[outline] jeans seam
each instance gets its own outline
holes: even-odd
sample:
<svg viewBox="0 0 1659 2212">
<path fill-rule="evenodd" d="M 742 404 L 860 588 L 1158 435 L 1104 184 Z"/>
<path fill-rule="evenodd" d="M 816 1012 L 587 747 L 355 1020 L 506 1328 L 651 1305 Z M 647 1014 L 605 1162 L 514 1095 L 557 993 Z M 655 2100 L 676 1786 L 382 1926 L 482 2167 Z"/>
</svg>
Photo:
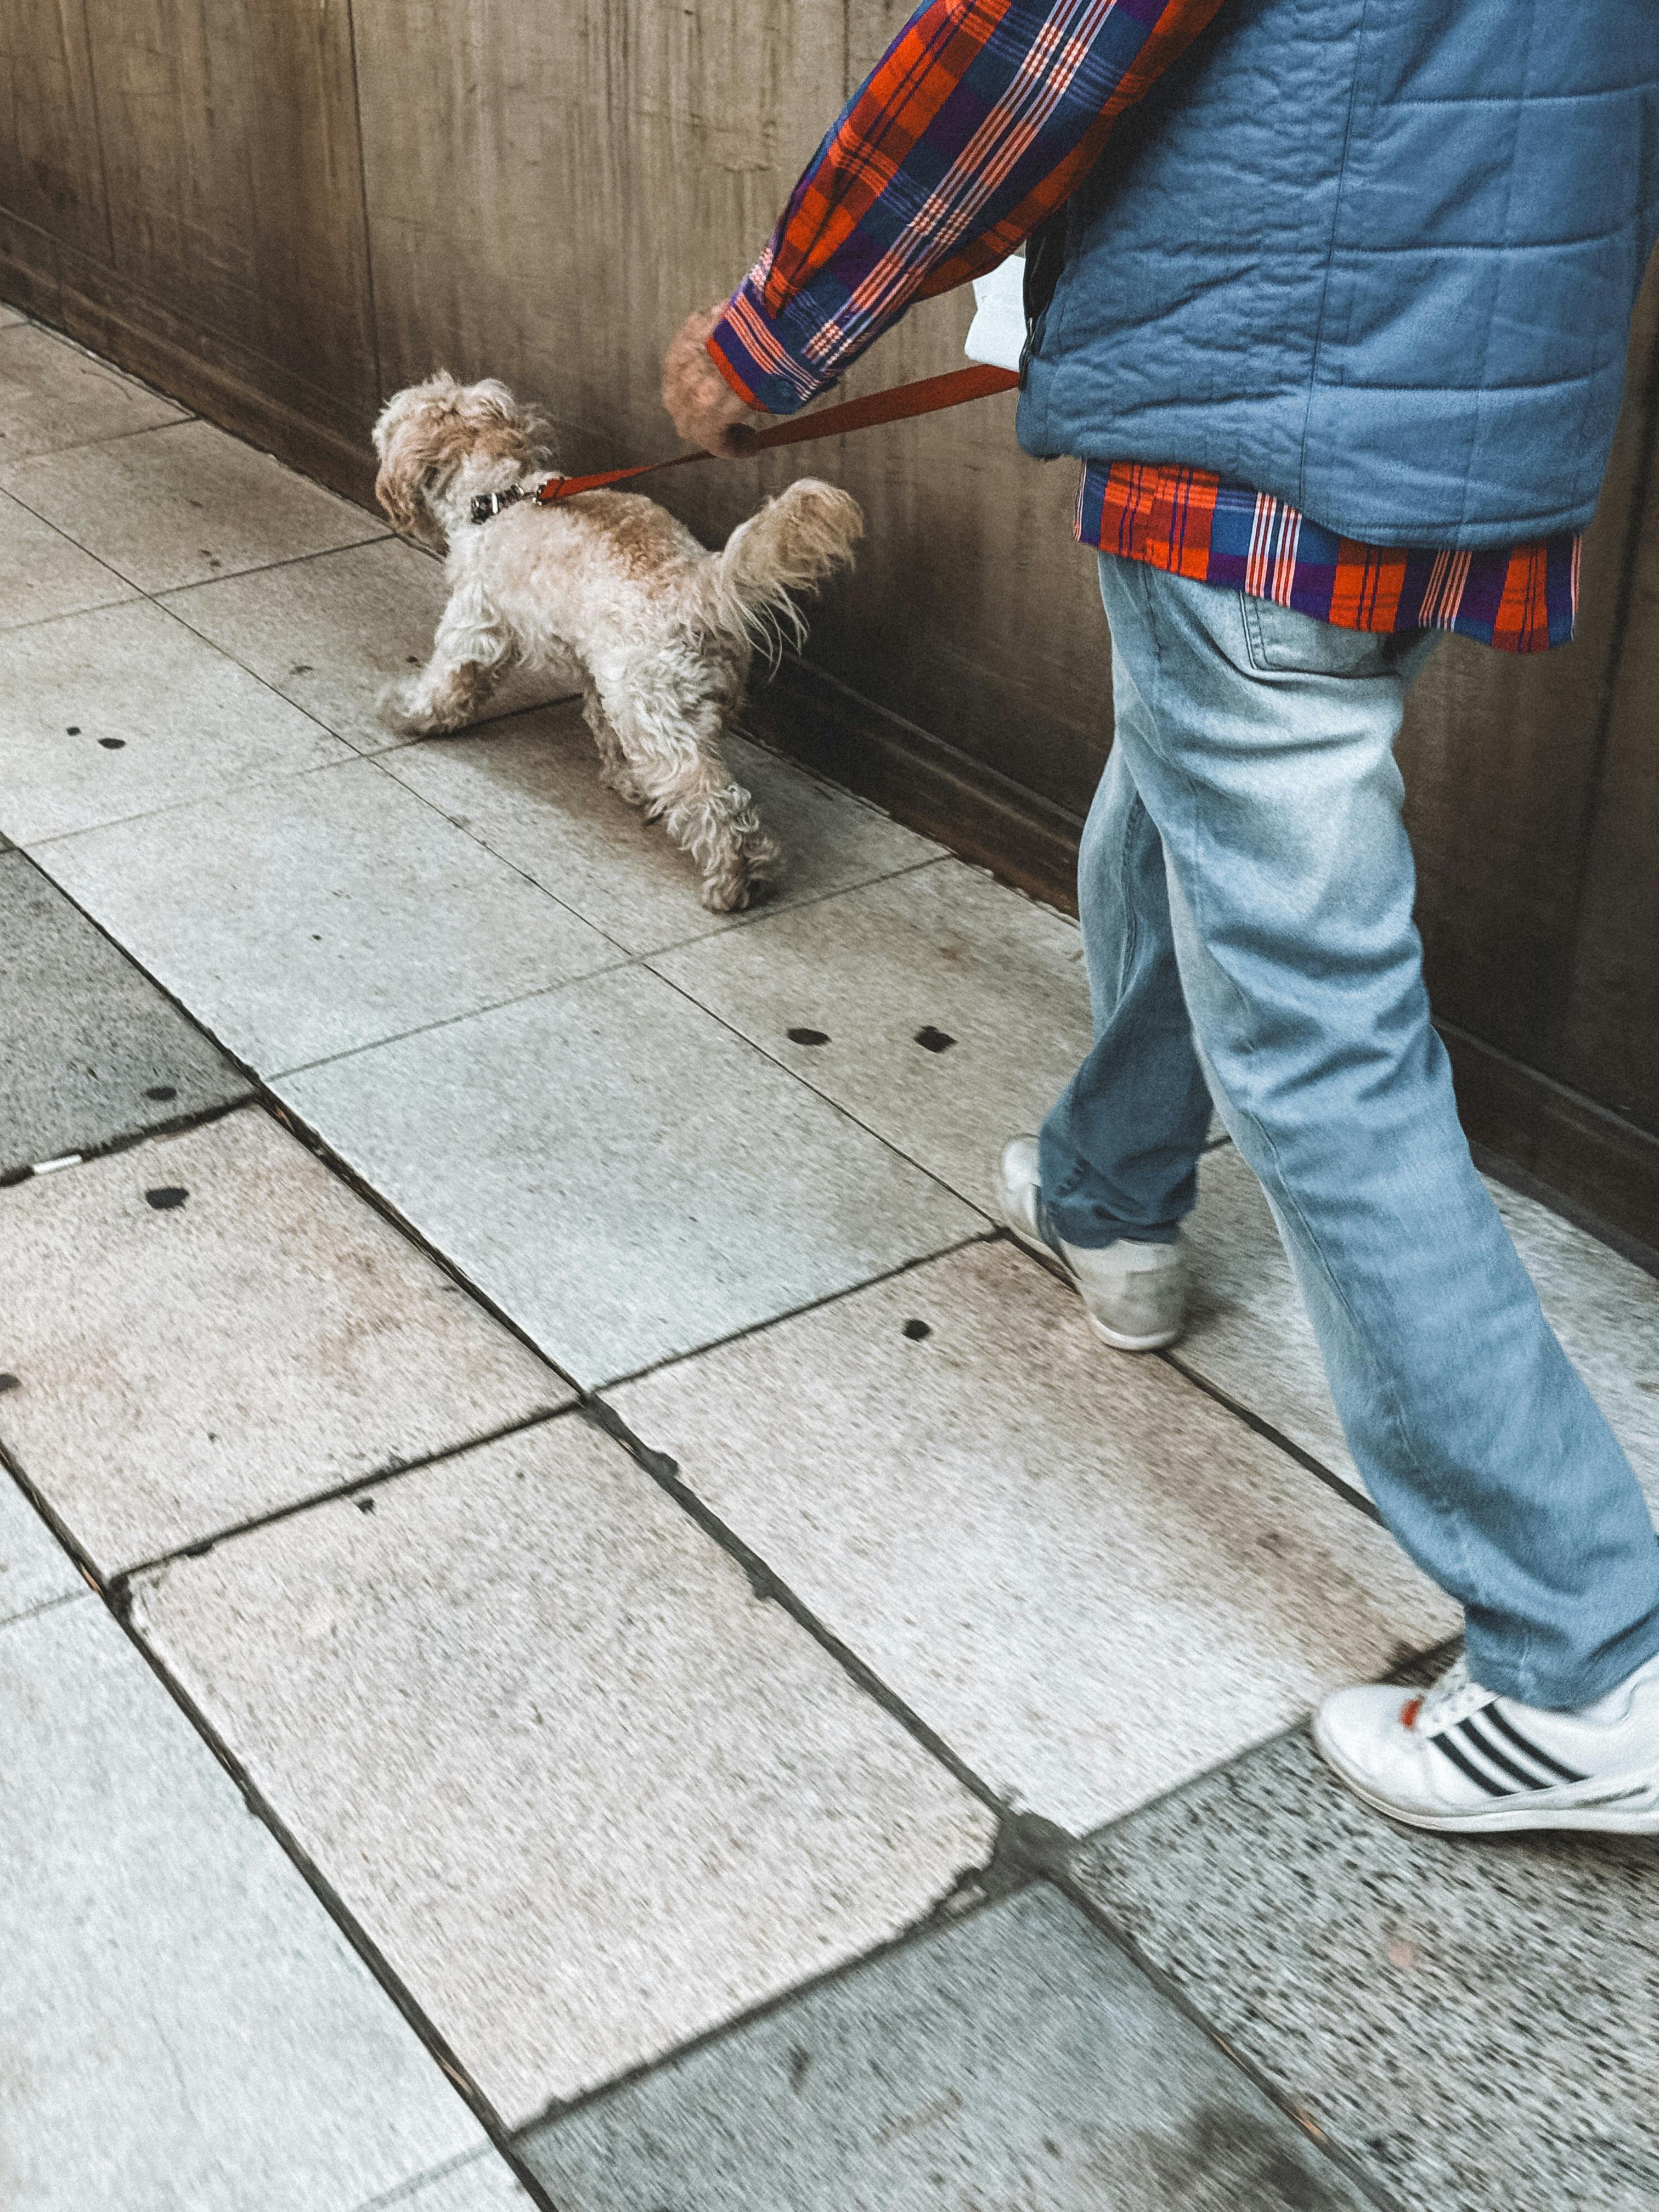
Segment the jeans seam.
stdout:
<svg viewBox="0 0 1659 2212">
<path fill-rule="evenodd" d="M 1371 1364 L 1405 1464 L 1413 1471 L 1420 1495 L 1431 1500 L 1437 1514 L 1455 1540 L 1464 1587 L 1473 1587 L 1466 1529 L 1439 1486 L 1431 1486 L 1409 1442 L 1403 1415 L 1393 1383 L 1331 1269 L 1319 1238 L 1290 1193 L 1272 1138 L 1256 1117 L 1229 1100 L 1234 1112 L 1249 1120 L 1273 1168 L 1284 1205 L 1297 1219 L 1331 1291 Z M 1253 1054 L 1249 1005 L 1236 979 L 1211 955 L 1212 961 L 1234 999 L 1241 1018 L 1241 1036 L 1244 1054 Z M 1187 792 L 1191 816 L 1190 836 L 1195 851 L 1201 829 L 1198 784 L 1184 768 L 1165 756 L 1166 763 Z M 1158 633 L 1155 594 L 1142 582 L 1143 607 L 1161 690 L 1164 657 Z M 1197 897 L 1190 902 L 1200 943 L 1207 951 Z M 1157 700 L 1149 702 L 1149 718 L 1155 732 L 1158 726 Z M 1531 1635 L 1524 1633 L 1520 1665 L 1524 1666 Z M 1195 890 L 1201 890 L 1202 872 L 1196 870 Z"/>
</svg>

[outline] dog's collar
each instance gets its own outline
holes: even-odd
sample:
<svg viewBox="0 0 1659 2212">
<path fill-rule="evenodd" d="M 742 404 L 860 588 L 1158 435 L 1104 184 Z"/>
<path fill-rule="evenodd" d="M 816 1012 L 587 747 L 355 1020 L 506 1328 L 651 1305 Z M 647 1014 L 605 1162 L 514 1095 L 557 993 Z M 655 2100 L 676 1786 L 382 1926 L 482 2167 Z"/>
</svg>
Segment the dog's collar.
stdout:
<svg viewBox="0 0 1659 2212">
<path fill-rule="evenodd" d="M 521 485 L 515 484 L 506 489 L 477 495 L 471 500 L 470 520 L 474 525 L 481 525 L 528 495 Z"/>
</svg>

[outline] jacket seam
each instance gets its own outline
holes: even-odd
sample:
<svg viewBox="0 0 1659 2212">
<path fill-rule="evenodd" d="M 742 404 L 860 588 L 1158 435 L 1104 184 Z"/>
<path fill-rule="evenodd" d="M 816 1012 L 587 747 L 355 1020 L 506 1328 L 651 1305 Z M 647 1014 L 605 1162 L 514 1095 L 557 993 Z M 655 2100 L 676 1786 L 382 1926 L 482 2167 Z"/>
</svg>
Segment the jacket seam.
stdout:
<svg viewBox="0 0 1659 2212">
<path fill-rule="evenodd" d="M 1297 463 L 1297 508 L 1305 509 L 1310 437 L 1334 266 L 1346 188 L 1352 136 L 1365 55 L 1365 35 L 1371 0 L 1362 0 L 1355 40 L 1355 58 L 1328 238 L 1310 364 Z"/>
</svg>

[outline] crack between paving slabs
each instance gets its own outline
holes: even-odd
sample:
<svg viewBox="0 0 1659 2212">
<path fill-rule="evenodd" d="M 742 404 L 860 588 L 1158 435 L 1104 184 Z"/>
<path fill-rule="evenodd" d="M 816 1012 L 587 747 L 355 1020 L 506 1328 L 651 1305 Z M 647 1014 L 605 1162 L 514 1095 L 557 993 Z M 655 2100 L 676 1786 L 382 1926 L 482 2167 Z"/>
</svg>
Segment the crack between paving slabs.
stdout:
<svg viewBox="0 0 1659 2212">
<path fill-rule="evenodd" d="M 1291 1737 L 1308 1733 L 1305 1718 L 1175 1784 L 1073 1842 L 1059 1861 L 1042 1869 L 1043 1877 L 1063 1893 L 1205 2037 L 1279 2109 L 1295 2123 L 1381 2212 L 1404 2212 L 1397 2199 L 1362 2169 L 1356 2159 L 1218 2027 L 1171 1975 L 1144 1953 L 1133 1936 L 1079 1883 L 1073 1870 L 1095 1844 L 1137 1819 L 1203 1787 L 1220 1775 L 1243 1766 Z M 1387 1680 L 1420 1685 L 1434 1679 L 1462 1648 L 1462 1638 L 1454 1638 L 1419 1652 L 1396 1656 Z"/>
<path fill-rule="evenodd" d="M 830 1655 L 854 1682 L 999 1820 L 1000 1827 L 1014 1816 L 1003 1799 L 845 1643 L 820 1620 L 780 1575 L 688 1486 L 675 1459 L 646 1443 L 602 1397 L 586 1395 L 579 1411 L 590 1424 L 618 1444 L 741 1570 L 757 1601 L 775 1602 Z"/>
<path fill-rule="evenodd" d="M 1212 2021 L 1182 1984 L 1145 1952 L 1132 1934 L 1105 1909 L 1080 1882 L 1074 1869 L 1094 1844 L 1139 1817 L 1200 1788 L 1219 1775 L 1243 1765 L 1292 1736 L 1307 1733 L 1305 1719 L 1177 1784 L 1079 1838 L 1045 1876 L 1129 1961 L 1266 2099 L 1293 2123 L 1379 2212 L 1405 2212 L 1399 2200 L 1370 2176 L 1346 2148 L 1326 2131 L 1261 2065 L 1244 2052 Z M 1389 1680 L 1431 1678 L 1461 1647 L 1462 1638 L 1455 1638 L 1396 1662 Z"/>
<path fill-rule="evenodd" d="M 105 1588 L 113 1594 L 181 1560 L 204 1558 L 226 1542 L 258 1532 L 326 1504 L 360 1499 L 407 1476 L 424 1472 L 471 1452 L 530 1432 L 580 1413 L 579 1401 L 541 1409 L 494 1429 L 404 1460 L 392 1460 L 373 1470 L 217 1529 L 112 1573 Z"/>
<path fill-rule="evenodd" d="M 520 2142 L 547 2127 L 622 2095 L 644 2081 L 744 2032 L 755 2024 L 781 2014 L 823 1989 L 837 1984 L 886 1960 L 941 1937 L 1015 1891 L 1030 1886 L 1036 1877 L 1025 1875 L 995 1896 L 988 1893 L 952 1905 L 951 1893 L 887 1940 L 759 2001 L 713 2027 L 667 2048 L 617 2076 L 568 2099 L 556 2099 L 513 2131 L 514 2142 Z"/>
<path fill-rule="evenodd" d="M 149 1646 L 133 1616 L 133 1592 L 122 1577 L 106 1585 L 100 1582 L 78 1544 L 67 1534 L 6 1450 L 0 1448 L 0 1466 L 11 1474 L 63 1544 L 127 1640 L 236 1788 L 248 1813 L 266 1829 L 392 2004 L 544 2212 L 558 2212 L 541 2185 L 524 2172 L 503 2122 L 468 2074 L 457 2056 L 343 1900 L 301 1845 L 189 1692 Z"/>
<path fill-rule="evenodd" d="M 981 1204 L 965 1195 L 943 1176 L 917 1159 L 802 1073 L 690 992 L 650 964 L 659 955 L 647 955 L 638 963 L 698 1011 L 762 1058 L 769 1066 L 781 1069 L 833 1111 L 984 1221 L 990 1231 L 996 1231 L 998 1225 Z M 848 887 L 849 891 L 872 887 L 861 885 Z"/>
<path fill-rule="evenodd" d="M 1376 1526 L 1387 1527 L 1370 1497 L 1347 1482 L 1279 1429 L 1227 1393 L 1170 1349 L 1154 1355 L 1206 1395 L 1277 1448 Z"/>
<path fill-rule="evenodd" d="M 990 1228 L 969 1233 L 939 1249 L 912 1256 L 881 1271 L 734 1329 L 726 1334 L 679 1351 L 671 1352 L 641 1367 L 611 1376 L 590 1390 L 583 1390 L 584 1400 L 600 1401 L 607 1391 L 620 1389 L 653 1375 L 743 1342 L 769 1330 L 846 1301 L 950 1257 L 974 1245 L 998 1241 L 999 1232 Z"/>
<path fill-rule="evenodd" d="M 246 1093 L 231 1099 L 225 1100 L 76 1149 L 51 1160 L 25 1164 L 0 1172 L 0 1191 L 19 1186 L 43 1174 L 94 1163 L 154 1140 L 162 1140 L 195 1131 L 258 1102 L 252 1095 Z"/>
</svg>

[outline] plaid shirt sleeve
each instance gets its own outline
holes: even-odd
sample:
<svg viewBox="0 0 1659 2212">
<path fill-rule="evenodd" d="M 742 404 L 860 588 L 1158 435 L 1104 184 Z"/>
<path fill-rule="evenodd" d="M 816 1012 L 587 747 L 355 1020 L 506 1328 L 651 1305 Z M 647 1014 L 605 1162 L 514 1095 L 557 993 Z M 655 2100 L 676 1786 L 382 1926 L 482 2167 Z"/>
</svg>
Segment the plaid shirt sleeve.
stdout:
<svg viewBox="0 0 1659 2212">
<path fill-rule="evenodd" d="M 850 101 L 794 190 L 769 245 L 733 296 L 709 341 L 709 351 L 732 386 L 757 408 L 787 416 L 829 386 L 916 300 L 951 289 L 996 264 L 1071 194 L 1098 157 L 1115 124 L 1210 21 L 1222 0 L 925 0 Z"/>
</svg>

